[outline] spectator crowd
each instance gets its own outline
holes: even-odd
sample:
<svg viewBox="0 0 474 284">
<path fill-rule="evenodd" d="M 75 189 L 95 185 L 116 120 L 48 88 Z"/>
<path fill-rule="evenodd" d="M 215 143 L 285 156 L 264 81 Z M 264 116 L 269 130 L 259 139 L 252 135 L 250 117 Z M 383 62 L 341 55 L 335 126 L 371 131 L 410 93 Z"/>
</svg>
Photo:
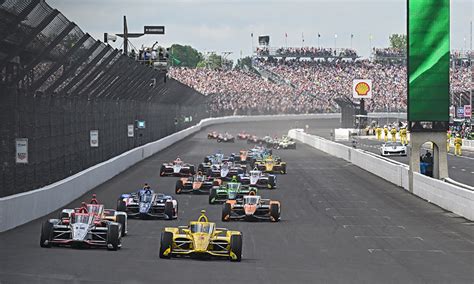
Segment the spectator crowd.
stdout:
<svg viewBox="0 0 474 284">
<path fill-rule="evenodd" d="M 372 79 L 373 85 L 372 99 L 366 100 L 366 110 L 371 111 L 406 111 L 407 99 L 407 89 L 406 80 L 407 68 L 403 62 L 373 62 L 368 60 L 346 61 L 341 60 L 337 61 L 314 60 L 280 59 L 271 58 L 265 59 L 254 59 L 254 63 L 260 70 L 264 69 L 276 75 L 280 80 L 268 80 L 253 72 L 236 69 L 232 70 L 215 70 L 200 68 L 172 68 L 169 73 L 170 76 L 194 88 L 203 94 L 212 96 L 211 109 L 212 113 L 227 114 L 273 113 L 299 113 L 332 112 L 338 111 L 338 107 L 334 100 L 343 96 L 352 97 L 352 80 L 357 79 Z M 468 67 L 457 67 L 451 70 L 452 92 L 464 92 L 469 90 L 471 83 Z"/>
<path fill-rule="evenodd" d="M 268 56 L 272 55 L 280 57 L 295 57 L 318 58 L 332 58 L 336 57 L 349 58 L 354 58 L 354 59 L 358 57 L 357 53 L 354 49 L 344 48 L 338 49 L 315 47 L 281 47 L 276 49 L 274 54 L 271 53 L 269 48 L 265 46 L 255 48 L 258 56 Z"/>
</svg>

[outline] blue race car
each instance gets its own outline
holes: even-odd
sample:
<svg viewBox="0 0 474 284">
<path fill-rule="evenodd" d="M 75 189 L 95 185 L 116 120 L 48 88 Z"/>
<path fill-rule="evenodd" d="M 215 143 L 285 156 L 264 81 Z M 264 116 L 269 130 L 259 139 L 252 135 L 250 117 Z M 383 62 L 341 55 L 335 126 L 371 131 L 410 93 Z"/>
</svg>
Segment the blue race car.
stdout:
<svg viewBox="0 0 474 284">
<path fill-rule="evenodd" d="M 130 193 L 122 194 L 118 200 L 117 205 L 117 210 L 120 211 L 126 212 L 129 218 L 152 219 L 165 219 L 169 220 L 176 219 L 178 215 L 178 205 L 177 200 L 173 199 L 173 197 L 160 193 L 156 193 L 150 189 L 146 190 L 142 189 L 138 191 Z"/>
</svg>

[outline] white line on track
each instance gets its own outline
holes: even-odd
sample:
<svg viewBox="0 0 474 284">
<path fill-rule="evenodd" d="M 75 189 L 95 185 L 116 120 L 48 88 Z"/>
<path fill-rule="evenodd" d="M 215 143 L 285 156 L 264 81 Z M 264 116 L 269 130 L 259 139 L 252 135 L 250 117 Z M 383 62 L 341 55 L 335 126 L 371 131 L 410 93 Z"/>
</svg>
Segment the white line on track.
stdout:
<svg viewBox="0 0 474 284">
<path fill-rule="evenodd" d="M 349 215 L 335 215 L 332 217 L 336 219 L 339 218 L 353 218 L 370 217 L 374 217 L 378 218 L 391 219 L 391 217 L 387 216 L 381 216 L 367 215 L 363 216 Z"/>
<path fill-rule="evenodd" d="M 380 252 L 407 252 L 426 253 L 437 253 L 446 254 L 444 251 L 440 250 L 418 250 L 400 249 L 382 249 L 374 248 L 370 248 L 368 249 L 369 253 Z"/>
<path fill-rule="evenodd" d="M 425 240 L 421 237 L 413 237 L 395 236 L 354 236 L 355 239 L 364 238 L 368 238 L 385 239 L 416 239 L 422 241 L 424 241 Z"/>
<path fill-rule="evenodd" d="M 345 224 L 341 226 L 344 228 L 359 227 L 374 227 L 381 228 L 379 227 L 386 228 L 386 227 L 388 228 L 390 227 L 395 228 L 399 228 L 405 230 L 406 230 L 406 227 L 402 225 L 363 225 L 349 224 Z"/>
<path fill-rule="evenodd" d="M 324 209 L 327 211 L 331 210 L 333 209 L 338 210 L 342 209 L 340 210 L 367 210 L 380 211 L 376 208 L 368 208 L 352 207 L 328 207 Z"/>
</svg>

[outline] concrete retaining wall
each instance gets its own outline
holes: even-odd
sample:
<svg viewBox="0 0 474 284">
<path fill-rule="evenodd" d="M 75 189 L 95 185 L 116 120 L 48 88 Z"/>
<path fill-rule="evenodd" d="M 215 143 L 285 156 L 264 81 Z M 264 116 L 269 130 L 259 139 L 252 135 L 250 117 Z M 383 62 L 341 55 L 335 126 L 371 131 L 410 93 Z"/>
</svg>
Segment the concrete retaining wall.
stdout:
<svg viewBox="0 0 474 284">
<path fill-rule="evenodd" d="M 0 198 L 0 232 L 8 230 L 48 214 L 64 206 L 87 192 L 97 186 L 108 180 L 140 161 L 151 156 L 190 135 L 199 131 L 204 127 L 219 123 L 257 121 L 276 120 L 330 119 L 339 118 L 340 114 L 334 114 L 285 115 L 273 116 L 236 116 L 217 118 L 204 119 L 197 125 L 178 132 L 159 140 L 131 150 L 111 159 L 87 169 L 65 179 L 39 189 L 5 197 Z"/>
<path fill-rule="evenodd" d="M 357 166 L 374 174 L 394 184 L 407 190 L 409 189 L 409 169 L 407 165 L 399 163 L 363 150 L 353 148 L 319 137 L 304 133 L 302 129 L 294 129 L 289 131 L 289 136 L 317 149 L 350 162 Z M 467 186 L 460 184 L 460 186 L 443 181 L 431 178 L 417 173 L 413 173 L 413 194 L 418 196 L 449 211 L 453 212 L 470 220 L 474 220 L 474 191 L 468 190 Z"/>
</svg>

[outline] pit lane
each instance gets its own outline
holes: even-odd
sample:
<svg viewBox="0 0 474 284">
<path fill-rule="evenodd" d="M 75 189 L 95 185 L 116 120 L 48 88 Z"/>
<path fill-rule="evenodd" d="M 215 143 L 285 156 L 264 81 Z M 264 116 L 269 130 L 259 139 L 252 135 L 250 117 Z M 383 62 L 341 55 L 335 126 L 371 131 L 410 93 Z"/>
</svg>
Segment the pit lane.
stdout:
<svg viewBox="0 0 474 284">
<path fill-rule="evenodd" d="M 473 263 L 474 251 L 474 228 L 472 224 L 418 198 L 387 182 L 348 163 L 298 143 L 297 150 L 276 151 L 288 164 L 288 175 L 278 176 L 277 189 L 259 191 L 262 196 L 282 202 L 282 221 L 278 223 L 220 223 L 221 205 L 208 205 L 207 196 L 178 195 L 179 217 L 177 221 L 129 220 L 129 235 L 123 239 L 123 247 L 118 253 L 97 249 L 39 248 L 40 225 L 47 217 L 31 222 L 13 230 L 0 234 L 0 283 L 62 283 L 66 282 L 141 283 L 157 282 L 224 283 L 310 283 L 329 282 L 334 283 L 439 282 L 472 283 L 474 279 Z M 224 144 L 205 138 L 208 130 L 236 132 L 243 130 L 260 135 L 286 134 L 289 128 L 308 126 L 323 134 L 337 126 L 339 120 L 319 120 L 317 121 L 241 123 L 224 124 L 206 129 L 170 147 L 133 167 L 93 190 L 107 207 L 113 208 L 120 193 L 137 190 L 146 181 L 155 191 L 173 194 L 176 178 L 160 178 L 158 171 L 161 164 L 179 157 L 185 162 L 200 163 L 204 156 L 220 149 L 225 153 L 236 152 L 248 145 L 244 142 Z M 243 259 L 241 263 L 232 263 L 226 260 L 158 259 L 158 250 L 161 230 L 166 226 L 186 225 L 189 220 L 197 219 L 200 209 L 206 209 L 209 218 L 220 226 L 243 231 Z M 88 194 L 72 202 L 68 207 L 79 206 L 80 202 L 91 198 Z M 56 211 L 48 217 L 57 217 Z"/>
</svg>

